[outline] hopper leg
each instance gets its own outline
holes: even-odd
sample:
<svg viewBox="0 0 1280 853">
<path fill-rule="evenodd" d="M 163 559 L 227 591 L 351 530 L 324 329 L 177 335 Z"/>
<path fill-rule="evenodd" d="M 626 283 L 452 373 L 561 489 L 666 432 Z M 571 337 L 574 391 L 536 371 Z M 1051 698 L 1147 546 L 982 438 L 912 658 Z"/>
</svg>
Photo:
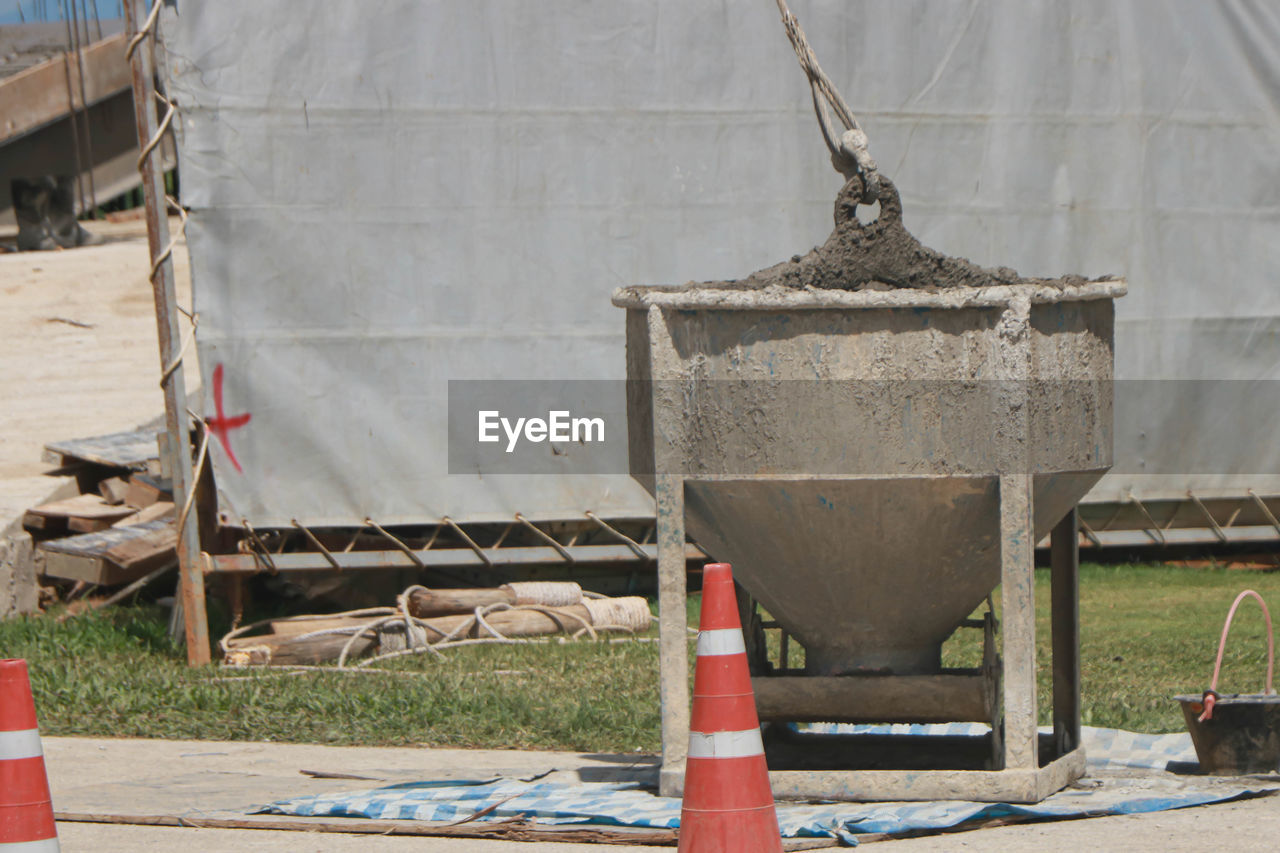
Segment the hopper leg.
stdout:
<svg viewBox="0 0 1280 853">
<path fill-rule="evenodd" d="M 664 796 L 677 796 L 681 785 L 689 737 L 689 712 L 686 565 L 684 515 L 684 483 L 682 478 L 672 475 L 658 475 L 655 480 L 657 523 L 660 655 L 660 697 L 662 717 L 662 771 L 660 777 L 660 793 Z"/>
<path fill-rule="evenodd" d="M 1038 769 L 1033 541 L 1032 496 L 1032 476 L 1025 474 L 1000 476 L 1001 588 L 1002 609 L 1001 620 L 1003 667 L 1004 749 L 1004 769 Z"/>
<path fill-rule="evenodd" d="M 1053 669 L 1053 723 L 1055 751 L 1058 756 L 1064 755 L 1079 746 L 1081 721 L 1079 641 L 1078 510 L 1073 507 L 1051 532 L 1052 665 Z"/>
</svg>

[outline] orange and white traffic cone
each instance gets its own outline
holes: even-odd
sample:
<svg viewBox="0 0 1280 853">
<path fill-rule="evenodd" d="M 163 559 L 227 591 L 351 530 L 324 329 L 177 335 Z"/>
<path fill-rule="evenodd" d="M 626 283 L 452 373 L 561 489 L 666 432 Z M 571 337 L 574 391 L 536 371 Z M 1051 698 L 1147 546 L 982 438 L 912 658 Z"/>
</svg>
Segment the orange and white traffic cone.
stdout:
<svg viewBox="0 0 1280 853">
<path fill-rule="evenodd" d="M 0 659 L 0 853 L 59 853 L 59 846 L 33 700 L 25 659 Z"/>
<path fill-rule="evenodd" d="M 703 571 L 702 600 L 684 792 L 678 836 L 680 853 L 782 853 L 781 838 L 751 685 L 730 564 L 707 564 Z"/>
</svg>

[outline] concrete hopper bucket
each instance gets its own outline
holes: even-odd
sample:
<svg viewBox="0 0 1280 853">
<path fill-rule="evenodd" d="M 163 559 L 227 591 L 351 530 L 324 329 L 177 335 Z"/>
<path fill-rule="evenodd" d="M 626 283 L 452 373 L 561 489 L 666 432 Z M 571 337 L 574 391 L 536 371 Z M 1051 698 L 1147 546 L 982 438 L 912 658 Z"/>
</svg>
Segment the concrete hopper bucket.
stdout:
<svg viewBox="0 0 1280 853">
<path fill-rule="evenodd" d="M 940 645 L 1000 582 L 1000 476 L 1031 475 L 1035 523 L 1028 534 L 1038 542 L 1110 466 L 1112 282 L 1049 289 L 998 287 L 941 295 L 917 291 L 798 293 L 702 289 L 626 291 L 633 386 L 631 417 L 636 473 L 672 473 L 684 479 L 686 530 L 709 554 L 734 565 L 737 580 L 806 650 L 806 671 L 816 675 L 937 673 Z"/>
<path fill-rule="evenodd" d="M 1016 699 L 1018 737 L 1035 741 L 1032 551 L 1112 464 L 1113 299 L 1125 291 L 1122 280 L 1024 281 L 1010 271 L 987 272 L 962 262 L 960 282 L 930 257 L 945 286 L 837 286 L 828 258 L 800 259 L 737 282 L 621 289 L 613 301 L 627 310 L 628 408 L 632 473 L 657 496 L 661 544 L 685 532 L 714 559 L 732 563 L 738 583 L 805 652 L 803 671 L 780 672 L 755 648 L 753 682 L 761 720 L 855 722 L 988 721 L 995 727 L 989 769 L 1007 765 L 1008 707 Z M 981 673 L 954 673 L 942 669 L 940 646 L 1003 583 L 1003 665 L 987 628 L 987 664 Z M 1027 784 L 1043 786 L 1033 745 L 1011 761 L 1025 765 Z M 888 180 L 880 217 L 896 224 L 897 194 Z M 1083 769 L 1078 753 L 1058 778 Z M 1015 795 L 1036 799 L 1039 788 Z"/>
</svg>

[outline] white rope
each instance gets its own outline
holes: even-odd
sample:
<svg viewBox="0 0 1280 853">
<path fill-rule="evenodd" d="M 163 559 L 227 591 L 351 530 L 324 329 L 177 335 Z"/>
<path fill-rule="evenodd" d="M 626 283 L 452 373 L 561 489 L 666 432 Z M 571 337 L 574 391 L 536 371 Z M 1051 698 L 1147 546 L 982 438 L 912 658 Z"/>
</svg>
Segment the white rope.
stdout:
<svg viewBox="0 0 1280 853">
<path fill-rule="evenodd" d="M 174 199 L 166 194 L 165 199 L 167 208 L 175 212 L 179 217 L 179 225 L 162 251 L 154 257 L 148 279 L 153 281 L 162 264 L 171 257 L 175 247 L 185 236 L 185 229 L 189 218 L 185 209 Z M 175 306 L 182 313 L 194 322 L 196 315 L 175 302 Z"/>
<path fill-rule="evenodd" d="M 153 2 L 151 11 L 143 25 L 139 28 L 138 32 L 132 37 L 126 48 L 126 62 L 131 60 L 135 51 L 141 42 L 149 36 L 152 32 L 162 6 L 163 2 Z"/>
<path fill-rule="evenodd" d="M 159 385 L 163 387 L 170 377 L 182 364 L 185 355 L 195 337 L 198 324 L 198 313 L 190 315 L 191 326 L 184 337 L 177 356 L 163 369 Z"/>
<path fill-rule="evenodd" d="M 178 516 L 175 528 L 177 540 L 182 542 L 182 536 L 190 514 L 194 505 L 195 497 L 208 455 L 209 433 L 202 419 L 192 413 L 188 409 L 188 414 L 193 416 L 194 420 L 201 425 L 201 442 L 197 452 L 196 461 L 181 511 Z"/>
<path fill-rule="evenodd" d="M 415 617 L 408 611 L 412 593 L 426 588 L 418 585 L 410 586 L 397 597 L 397 606 L 370 608 L 334 613 L 267 619 L 234 629 L 222 637 L 218 644 L 226 662 L 233 666 L 249 666 L 255 652 L 265 658 L 264 665 L 270 665 L 271 648 L 264 644 L 232 648 L 228 643 L 271 623 L 368 618 L 356 624 L 319 629 L 293 636 L 294 641 L 327 636 L 348 636 L 336 662 L 336 671 L 349 670 L 348 659 L 360 638 L 376 638 L 380 653 L 355 664 L 355 668 L 363 668 L 377 662 L 414 654 L 429 653 L 441 658 L 443 649 L 486 644 L 522 644 L 547 642 L 546 637 L 516 638 L 506 636 L 489 621 L 488 617 L 498 612 L 527 610 L 541 613 L 572 641 L 585 635 L 595 641 L 605 632 L 637 633 L 649 627 L 652 619 L 647 602 L 641 597 L 610 598 L 583 592 L 576 583 L 530 583 L 507 586 L 542 587 L 542 593 L 567 597 L 569 585 L 574 587 L 579 597 L 573 604 L 580 605 L 588 612 L 586 617 L 553 605 L 500 603 L 476 608 L 469 618 L 447 631 L 430 620 Z"/>
<path fill-rule="evenodd" d="M 618 626 L 634 632 L 646 630 L 650 625 L 652 616 L 647 603 L 643 598 L 635 597 L 623 598 L 586 599 L 582 603 L 589 613 L 593 624 L 603 626 Z"/>
<path fill-rule="evenodd" d="M 571 582 L 514 582 L 502 585 L 500 589 L 513 593 L 517 605 L 533 604 L 554 607 L 563 607 L 583 603 L 583 591 L 577 583 Z"/>
</svg>

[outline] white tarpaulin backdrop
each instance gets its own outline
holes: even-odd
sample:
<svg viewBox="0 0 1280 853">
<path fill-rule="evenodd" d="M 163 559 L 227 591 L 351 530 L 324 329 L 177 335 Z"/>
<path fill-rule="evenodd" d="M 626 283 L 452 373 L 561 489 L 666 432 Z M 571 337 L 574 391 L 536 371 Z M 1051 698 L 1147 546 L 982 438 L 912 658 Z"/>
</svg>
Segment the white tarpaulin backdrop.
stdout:
<svg viewBox="0 0 1280 853">
<path fill-rule="evenodd" d="M 608 301 L 618 285 L 737 277 L 809 249 L 828 235 L 838 185 L 812 115 L 807 86 L 770 0 L 469 0 L 263 2 L 256 0 L 179 0 L 162 14 L 167 83 L 181 110 L 179 153 L 206 389 L 221 385 L 224 416 L 249 415 L 213 453 L 223 510 L 257 524 L 386 522 L 579 515 L 584 508 L 615 515 L 652 512 L 652 502 L 626 477 L 448 476 L 444 414 L 448 379 L 606 379 L 623 377 L 623 313 Z M 1280 372 L 1279 289 L 1272 282 L 1280 257 L 1280 4 L 1258 0 L 795 0 L 792 5 L 824 66 L 868 131 L 873 155 L 902 190 L 907 226 L 932 247 L 1031 275 L 1124 273 L 1131 292 L 1118 306 L 1117 369 L 1120 378 L 1275 379 Z M 1142 410 L 1116 428 L 1154 448 L 1232 439 L 1230 415 L 1190 399 Z M 1232 448 L 1247 472 L 1280 472 L 1280 443 Z M 1249 486 L 1255 480 L 1206 473 L 1166 479 L 1165 488 Z M 1108 500 L 1139 480 L 1117 472 L 1094 492 Z"/>
</svg>

